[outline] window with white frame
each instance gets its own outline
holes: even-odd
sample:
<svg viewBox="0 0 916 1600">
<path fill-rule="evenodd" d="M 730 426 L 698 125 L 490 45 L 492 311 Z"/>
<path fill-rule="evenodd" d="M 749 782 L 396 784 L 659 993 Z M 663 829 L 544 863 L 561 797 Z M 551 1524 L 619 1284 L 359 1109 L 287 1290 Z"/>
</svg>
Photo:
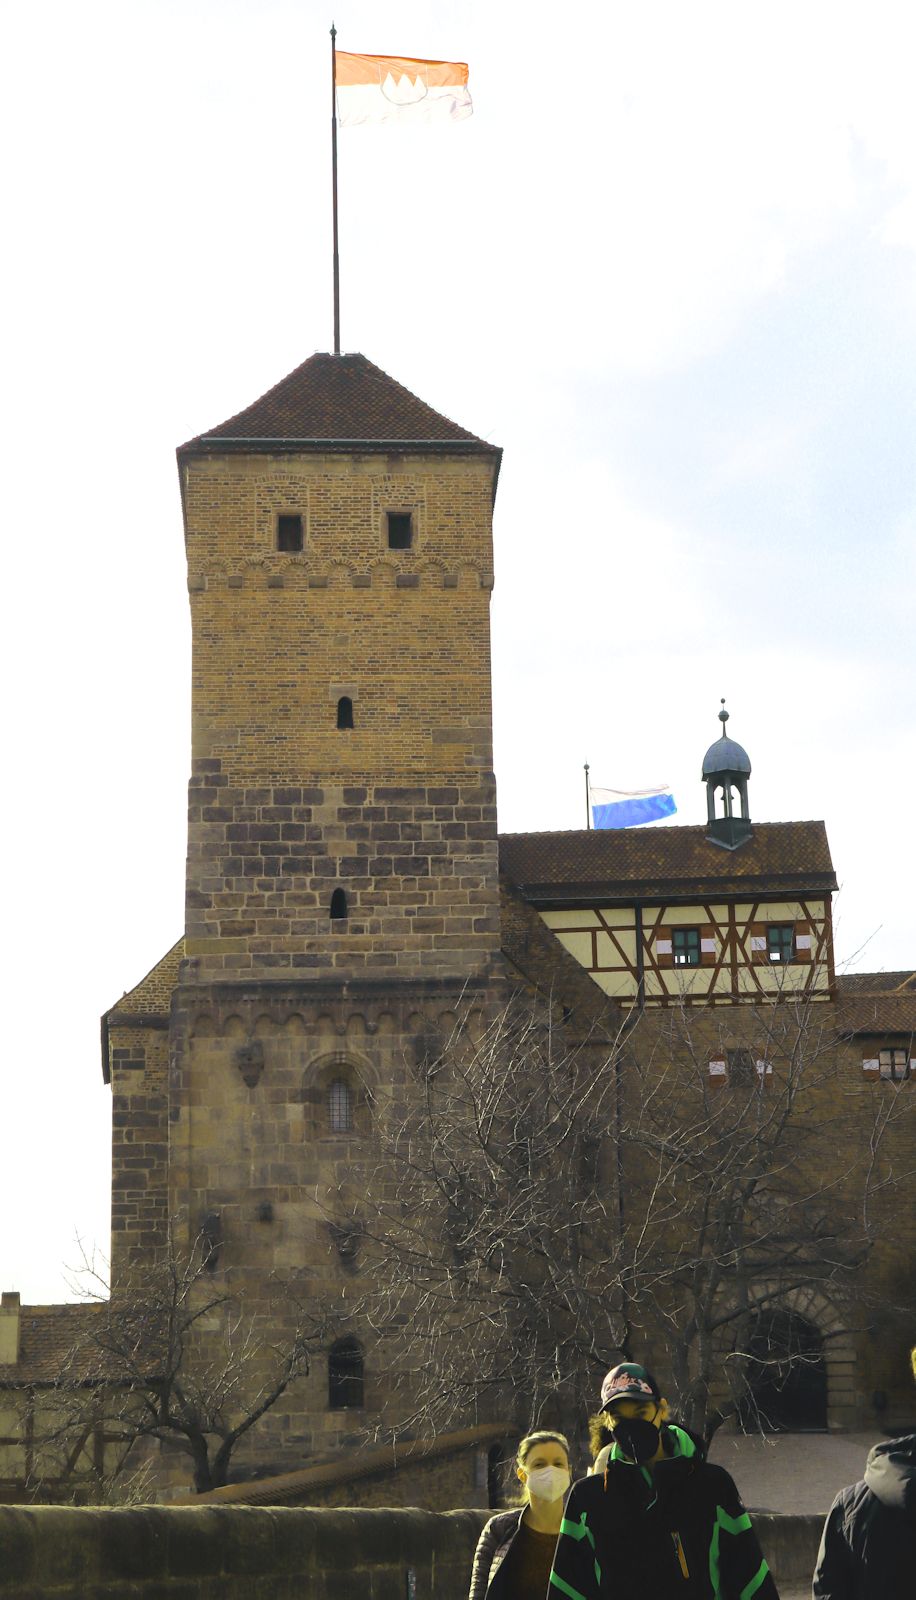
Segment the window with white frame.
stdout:
<svg viewBox="0 0 916 1600">
<path fill-rule="evenodd" d="M 899 1082 L 909 1077 L 909 1053 L 907 1049 L 902 1047 L 888 1047 L 878 1050 L 879 1076 L 882 1080 Z"/>
</svg>

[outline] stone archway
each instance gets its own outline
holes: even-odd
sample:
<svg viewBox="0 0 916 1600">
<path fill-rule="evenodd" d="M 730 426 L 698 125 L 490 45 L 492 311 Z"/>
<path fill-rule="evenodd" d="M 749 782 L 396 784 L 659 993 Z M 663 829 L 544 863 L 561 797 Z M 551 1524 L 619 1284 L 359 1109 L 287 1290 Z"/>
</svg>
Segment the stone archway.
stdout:
<svg viewBox="0 0 916 1600">
<path fill-rule="evenodd" d="M 836 1431 L 855 1425 L 856 1399 L 854 1383 L 855 1351 L 852 1337 L 837 1306 L 818 1290 L 809 1287 L 785 1293 L 761 1310 L 749 1340 L 751 1397 L 747 1420 L 774 1432 Z"/>
<path fill-rule="evenodd" d="M 796 1311 L 777 1307 L 764 1309 L 756 1317 L 748 1340 L 746 1368 L 748 1387 L 740 1412 L 742 1424 L 748 1431 L 760 1427 L 769 1433 L 826 1431 L 828 1384 L 823 1339 L 815 1325 Z"/>
</svg>

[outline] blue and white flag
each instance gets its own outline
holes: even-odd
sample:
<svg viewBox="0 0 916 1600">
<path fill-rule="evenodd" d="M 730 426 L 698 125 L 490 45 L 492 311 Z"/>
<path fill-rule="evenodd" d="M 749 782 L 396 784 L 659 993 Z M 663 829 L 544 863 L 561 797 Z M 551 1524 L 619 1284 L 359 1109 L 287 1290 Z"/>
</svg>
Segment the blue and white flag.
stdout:
<svg viewBox="0 0 916 1600">
<path fill-rule="evenodd" d="M 675 814 L 677 808 L 669 786 L 663 786 L 627 792 L 589 786 L 589 796 L 594 829 L 626 828 L 654 821 Z"/>
</svg>

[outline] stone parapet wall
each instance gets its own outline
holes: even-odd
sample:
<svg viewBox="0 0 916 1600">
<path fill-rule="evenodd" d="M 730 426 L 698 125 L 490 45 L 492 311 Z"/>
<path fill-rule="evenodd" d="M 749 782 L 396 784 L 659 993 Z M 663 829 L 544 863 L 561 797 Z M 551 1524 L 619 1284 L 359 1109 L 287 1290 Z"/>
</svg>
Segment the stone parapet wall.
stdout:
<svg viewBox="0 0 916 1600">
<path fill-rule="evenodd" d="M 465 1600 L 474 1548 L 488 1511 L 262 1509 L 242 1507 L 90 1509 L 0 1507 L 0 1569 L 3 1573 L 3 1594 L 13 1600 L 140 1600 L 302 1600 L 338 1600 L 357 1595 L 377 1600 Z M 764 1516 L 755 1522 L 778 1583 L 785 1589 L 809 1583 L 822 1519 Z"/>
</svg>

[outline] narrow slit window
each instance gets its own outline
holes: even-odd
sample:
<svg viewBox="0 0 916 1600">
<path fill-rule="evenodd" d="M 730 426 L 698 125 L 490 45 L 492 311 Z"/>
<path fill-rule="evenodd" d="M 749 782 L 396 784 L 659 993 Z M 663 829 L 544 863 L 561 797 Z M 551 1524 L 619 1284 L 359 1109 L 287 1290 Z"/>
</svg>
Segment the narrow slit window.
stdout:
<svg viewBox="0 0 916 1600">
<path fill-rule="evenodd" d="M 337 703 L 337 718 L 336 725 L 338 729 L 353 729 L 354 725 L 352 698 L 346 695 L 340 697 Z"/>
<path fill-rule="evenodd" d="M 411 512 L 396 512 L 390 511 L 386 513 L 387 521 L 388 547 L 394 550 L 406 550 L 411 548 L 413 535 L 412 516 Z"/>
<path fill-rule="evenodd" d="M 352 1131 L 353 1126 L 352 1105 L 352 1096 L 349 1084 L 344 1079 L 336 1079 L 331 1083 L 328 1093 L 328 1118 L 330 1131 L 336 1133 L 346 1133 Z"/>
<path fill-rule="evenodd" d="M 277 519 L 277 550 L 283 552 L 301 552 L 303 548 L 303 519 L 301 514 L 280 514 Z"/>
<path fill-rule="evenodd" d="M 329 1353 L 328 1370 L 329 1388 L 328 1401 L 330 1409 L 362 1408 L 364 1401 L 364 1367 L 362 1350 L 355 1339 L 341 1339 L 333 1345 Z"/>
<path fill-rule="evenodd" d="M 333 892 L 331 900 L 330 913 L 331 920 L 345 920 L 348 914 L 347 899 L 345 891 L 341 888 L 336 888 Z"/>
</svg>

